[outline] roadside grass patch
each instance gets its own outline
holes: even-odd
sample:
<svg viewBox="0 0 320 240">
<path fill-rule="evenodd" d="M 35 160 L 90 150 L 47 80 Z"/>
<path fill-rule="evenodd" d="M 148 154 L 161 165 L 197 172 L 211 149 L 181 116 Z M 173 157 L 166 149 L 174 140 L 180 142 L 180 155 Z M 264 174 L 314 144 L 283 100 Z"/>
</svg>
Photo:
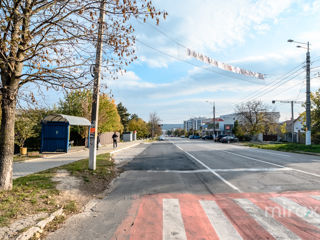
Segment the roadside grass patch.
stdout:
<svg viewBox="0 0 320 240">
<path fill-rule="evenodd" d="M 13 220 L 20 218 L 24 216 L 33 214 L 41 212 L 47 212 L 51 213 L 59 208 L 54 200 L 59 193 L 55 187 L 55 183 L 51 181 L 52 172 L 46 170 L 45 172 L 34 174 L 16 179 L 13 182 L 13 189 L 10 191 L 0 191 L 0 227 L 6 226 L 8 224 Z"/>
<path fill-rule="evenodd" d="M 86 182 L 90 181 L 90 177 L 95 176 L 101 178 L 109 178 L 111 173 L 115 170 L 115 165 L 111 158 L 110 154 L 108 152 L 107 154 L 103 154 L 97 155 L 96 160 L 96 170 L 94 171 L 88 169 L 89 159 L 85 159 L 74 162 L 57 168 L 58 169 L 63 169 L 68 171 L 72 175 L 78 177 L 83 177 L 81 178 L 86 180 L 84 181 Z"/>
<path fill-rule="evenodd" d="M 70 200 L 63 196 L 62 192 L 56 189 L 57 183 L 52 180 L 58 170 L 66 170 L 76 177 L 82 180 L 82 182 L 79 187 L 79 193 L 92 198 L 96 194 L 103 192 L 108 186 L 112 179 L 118 175 L 117 170 L 110 154 L 102 154 L 97 156 L 97 169 L 94 171 L 88 169 L 88 159 L 80 160 L 66 165 L 23 177 L 18 178 L 13 181 L 13 189 L 10 191 L 0 191 L 0 227 L 7 226 L 15 220 L 24 218 L 24 217 L 42 212 L 52 213 L 62 207 L 67 215 L 79 211 L 81 204 L 76 201 Z"/>
<path fill-rule="evenodd" d="M 264 149 L 275 150 L 279 151 L 296 152 L 303 152 L 320 153 L 320 145 L 311 145 L 307 146 L 303 144 L 292 143 L 288 143 L 270 144 L 264 144 L 252 143 L 248 143 L 244 145 L 246 145 L 252 147 L 254 147 Z"/>
</svg>

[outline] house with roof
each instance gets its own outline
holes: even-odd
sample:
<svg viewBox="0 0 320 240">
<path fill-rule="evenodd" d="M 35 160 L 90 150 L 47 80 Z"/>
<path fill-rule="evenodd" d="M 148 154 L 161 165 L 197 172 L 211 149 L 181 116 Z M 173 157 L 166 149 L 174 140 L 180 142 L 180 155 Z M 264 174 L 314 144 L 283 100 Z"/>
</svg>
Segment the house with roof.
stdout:
<svg viewBox="0 0 320 240">
<path fill-rule="evenodd" d="M 305 119 L 303 114 L 302 114 L 297 118 L 295 119 L 293 124 L 294 130 L 293 138 L 293 142 L 300 143 L 304 143 L 305 123 Z M 290 120 L 286 120 L 288 121 L 285 121 L 280 124 L 281 126 L 285 126 L 285 133 L 281 133 L 279 137 L 281 138 L 278 140 L 292 142 L 292 121 Z"/>
</svg>

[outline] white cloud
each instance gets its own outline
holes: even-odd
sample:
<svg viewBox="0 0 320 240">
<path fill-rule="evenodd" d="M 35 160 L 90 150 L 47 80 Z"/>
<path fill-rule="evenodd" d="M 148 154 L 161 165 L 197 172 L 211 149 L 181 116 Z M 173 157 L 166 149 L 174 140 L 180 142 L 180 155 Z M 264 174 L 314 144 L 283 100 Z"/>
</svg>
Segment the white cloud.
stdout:
<svg viewBox="0 0 320 240">
<path fill-rule="evenodd" d="M 179 37 L 179 41 L 199 51 L 212 50 L 217 50 L 226 47 L 239 41 L 243 41 L 246 34 L 252 27 L 268 29 L 264 21 L 277 18 L 279 14 L 286 10 L 295 0 L 268 0 L 262 1 L 240 0 L 231 0 L 227 1 L 213 0 L 198 1 L 190 0 L 177 1 L 167 0 L 158 0 L 159 7 L 167 10 L 169 14 L 169 21 L 171 18 L 179 21 L 179 28 L 172 29 L 169 33 L 173 38 Z"/>
</svg>

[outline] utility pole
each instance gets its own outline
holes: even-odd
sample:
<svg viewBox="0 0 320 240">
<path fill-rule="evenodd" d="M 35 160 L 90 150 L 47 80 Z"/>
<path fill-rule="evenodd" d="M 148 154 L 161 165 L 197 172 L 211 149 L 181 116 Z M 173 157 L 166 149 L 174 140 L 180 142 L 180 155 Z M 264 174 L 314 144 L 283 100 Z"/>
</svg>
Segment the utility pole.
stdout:
<svg viewBox="0 0 320 240">
<path fill-rule="evenodd" d="M 213 105 L 213 110 L 212 108 L 213 112 L 213 140 L 215 140 L 216 127 L 216 123 L 215 118 L 216 120 L 215 113 L 215 102 L 214 101 L 210 102 L 212 101 L 205 101 L 208 103 L 212 103 Z"/>
<path fill-rule="evenodd" d="M 311 112 L 310 91 L 310 59 L 309 42 L 307 42 L 306 64 L 306 145 L 311 145 Z"/>
<path fill-rule="evenodd" d="M 272 103 L 275 104 L 276 102 L 285 103 L 290 103 L 291 105 L 291 126 L 292 124 L 291 128 L 292 138 L 292 144 L 294 141 L 294 104 L 302 104 L 305 102 L 301 101 L 293 101 L 277 100 L 272 100 Z"/>
<path fill-rule="evenodd" d="M 213 102 L 213 140 L 215 140 L 216 132 L 216 123 L 215 118 L 216 120 L 215 111 L 215 102 Z"/>
<path fill-rule="evenodd" d="M 309 41 L 306 43 L 302 42 L 298 42 L 291 39 L 289 39 L 288 42 L 292 43 L 296 43 L 308 46 L 306 47 L 299 45 L 296 47 L 301 48 L 307 49 L 306 56 L 306 134 L 305 145 L 311 145 L 311 113 L 310 90 L 310 45 Z"/>
<path fill-rule="evenodd" d="M 101 0 L 100 7 L 100 13 L 98 21 L 99 26 L 98 27 L 98 33 L 96 53 L 96 59 L 94 69 L 93 68 L 94 74 L 94 82 L 93 93 L 92 110 L 91 119 L 90 138 L 90 142 L 89 163 L 89 169 L 94 170 L 96 169 L 96 156 L 97 146 L 96 148 L 97 142 L 98 124 L 99 102 L 100 85 L 101 71 L 102 52 L 103 40 L 104 25 L 105 15 L 105 0 Z"/>
</svg>

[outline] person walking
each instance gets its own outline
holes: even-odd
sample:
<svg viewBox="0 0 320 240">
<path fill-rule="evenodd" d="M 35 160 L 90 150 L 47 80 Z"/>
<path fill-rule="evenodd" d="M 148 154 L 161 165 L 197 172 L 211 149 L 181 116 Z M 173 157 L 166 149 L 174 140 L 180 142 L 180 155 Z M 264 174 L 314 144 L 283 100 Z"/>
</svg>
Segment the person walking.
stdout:
<svg viewBox="0 0 320 240">
<path fill-rule="evenodd" d="M 113 144 L 113 148 L 117 148 L 117 140 L 118 136 L 115 131 L 113 135 L 112 134 Z"/>
<path fill-rule="evenodd" d="M 97 149 L 98 150 L 100 142 L 100 132 L 97 137 L 97 147 L 96 145 Z"/>
</svg>

